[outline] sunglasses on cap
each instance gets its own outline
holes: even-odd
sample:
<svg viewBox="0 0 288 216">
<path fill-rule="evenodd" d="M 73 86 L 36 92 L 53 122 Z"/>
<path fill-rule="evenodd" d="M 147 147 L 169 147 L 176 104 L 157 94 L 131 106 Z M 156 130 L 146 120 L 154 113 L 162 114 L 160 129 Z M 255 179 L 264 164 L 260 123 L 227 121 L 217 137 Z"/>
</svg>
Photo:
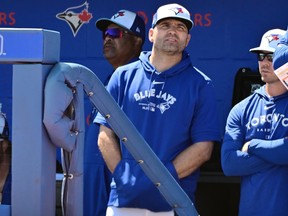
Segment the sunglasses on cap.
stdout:
<svg viewBox="0 0 288 216">
<path fill-rule="evenodd" d="M 112 38 L 121 38 L 125 35 L 123 34 L 131 34 L 131 35 L 133 34 L 125 30 L 122 30 L 118 28 L 111 28 L 109 29 L 105 29 L 107 30 L 103 31 L 103 39 L 104 39 L 108 36 Z"/>
<path fill-rule="evenodd" d="M 266 58 L 264 57 L 267 57 L 267 59 L 269 62 L 273 62 L 273 53 L 257 53 L 257 57 L 258 61 L 262 61 Z"/>
</svg>

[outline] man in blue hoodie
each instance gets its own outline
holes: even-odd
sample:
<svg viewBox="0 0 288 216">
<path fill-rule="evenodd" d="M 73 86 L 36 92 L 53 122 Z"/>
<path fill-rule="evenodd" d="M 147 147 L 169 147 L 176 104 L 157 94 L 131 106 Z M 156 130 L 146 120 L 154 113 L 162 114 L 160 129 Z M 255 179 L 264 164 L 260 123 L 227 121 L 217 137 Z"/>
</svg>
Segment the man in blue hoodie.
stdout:
<svg viewBox="0 0 288 216">
<path fill-rule="evenodd" d="M 103 38 L 103 54 L 114 70 L 120 66 L 138 60 L 143 45 L 145 41 L 145 37 L 146 33 L 145 28 L 145 22 L 140 16 L 133 12 L 121 9 L 110 18 L 101 18 L 96 21 L 96 27 L 102 32 Z M 105 216 L 110 191 L 111 173 L 107 168 L 98 148 L 97 141 L 99 130 L 99 125 L 94 124 L 93 121 L 97 113 L 96 107 L 92 109 L 89 120 L 89 124 L 87 128 L 85 136 L 84 157 L 84 216 Z M 112 70 L 111 73 L 104 82 L 106 86 L 113 72 Z"/>
<path fill-rule="evenodd" d="M 190 31 L 193 26 L 189 11 L 179 4 L 169 4 L 159 7 L 153 18 L 152 27 L 149 31 L 149 40 L 153 43 L 152 52 L 141 52 L 140 60 L 118 68 L 113 74 L 108 84 L 107 89 L 158 157 L 190 198 L 193 202 L 199 173 L 199 167 L 210 158 L 213 147 L 213 142 L 221 140 L 217 112 L 215 112 L 216 102 L 213 85 L 210 79 L 192 65 L 189 55 L 185 50 L 190 40 Z M 128 216 L 133 215 L 155 215 L 170 216 L 174 215 L 173 209 L 164 198 L 156 187 L 143 171 L 123 144 L 107 123 L 104 117 L 98 114 L 95 121 L 101 125 L 98 140 L 100 150 L 107 165 L 113 176 L 109 201 L 106 215 Z"/>
<path fill-rule="evenodd" d="M 225 175 L 232 176 L 241 176 L 241 192 L 239 208 L 239 216 L 269 216 L 273 215 L 282 216 L 287 216 L 288 212 L 288 189 L 287 185 L 288 179 L 288 108 L 287 104 L 288 98 L 288 93 L 286 88 L 277 77 L 274 72 L 273 63 L 273 54 L 278 44 L 285 32 L 280 29 L 273 29 L 265 33 L 262 38 L 260 46 L 249 50 L 257 55 L 259 70 L 262 79 L 266 84 L 257 90 L 250 96 L 240 102 L 232 108 L 227 119 L 226 130 L 222 147 L 221 154 L 222 167 Z"/>
</svg>

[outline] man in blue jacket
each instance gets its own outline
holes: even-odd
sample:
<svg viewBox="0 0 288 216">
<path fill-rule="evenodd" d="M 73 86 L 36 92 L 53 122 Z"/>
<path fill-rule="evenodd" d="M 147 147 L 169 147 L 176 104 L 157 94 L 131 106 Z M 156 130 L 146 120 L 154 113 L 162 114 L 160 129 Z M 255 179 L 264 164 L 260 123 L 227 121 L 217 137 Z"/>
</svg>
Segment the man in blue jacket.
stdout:
<svg viewBox="0 0 288 216">
<path fill-rule="evenodd" d="M 216 102 L 213 85 L 210 79 L 192 65 L 189 55 L 185 50 L 190 40 L 190 31 L 193 25 L 189 12 L 183 6 L 176 4 L 170 4 L 159 7 L 153 18 L 152 25 L 149 31 L 149 40 L 153 43 L 152 52 L 141 52 L 140 60 L 118 68 L 113 74 L 108 84 L 107 89 L 158 157 L 190 198 L 193 202 L 199 171 L 199 167 L 210 158 L 213 147 L 213 141 L 220 141 L 220 133 L 217 112 L 215 112 Z M 104 117 L 98 114 L 95 121 L 101 125 L 98 141 L 98 145 L 106 163 L 113 176 L 109 201 L 106 215 L 124 216 L 135 215 L 139 216 L 146 215 L 153 215 L 170 216 L 174 215 L 173 209 L 164 198 L 154 184 L 148 178 L 121 141 L 120 145 L 116 135 L 107 123 Z"/>
<path fill-rule="evenodd" d="M 101 18 L 96 21 L 96 27 L 102 32 L 103 38 L 103 55 L 112 66 L 114 70 L 120 66 L 138 60 L 143 45 L 145 41 L 145 37 L 146 33 L 144 20 L 140 16 L 133 12 L 126 10 L 120 10 L 112 16 L 111 19 L 107 18 Z M 99 130 L 99 126 L 93 123 L 93 121 L 98 111 L 94 108 L 90 115 L 89 122 L 85 135 L 84 158 L 84 216 L 105 216 L 110 190 L 111 174 L 106 165 L 98 148 L 97 142 Z M 103 83 L 106 85 L 113 71 L 111 73 Z"/>
<path fill-rule="evenodd" d="M 274 73 L 273 62 L 273 54 L 278 44 L 285 32 L 280 29 L 273 29 L 265 33 L 262 38 L 260 46 L 249 50 L 257 55 L 260 75 L 265 84 L 250 96 L 240 102 L 232 108 L 227 119 L 226 130 L 222 147 L 221 155 L 222 167 L 225 174 L 229 176 L 241 176 L 241 192 L 239 208 L 239 216 L 269 216 L 273 215 L 282 216 L 287 216 L 288 210 L 288 189 L 287 185 L 288 179 L 288 108 L 287 104 L 288 98 L 288 94 L 287 90 Z"/>
</svg>

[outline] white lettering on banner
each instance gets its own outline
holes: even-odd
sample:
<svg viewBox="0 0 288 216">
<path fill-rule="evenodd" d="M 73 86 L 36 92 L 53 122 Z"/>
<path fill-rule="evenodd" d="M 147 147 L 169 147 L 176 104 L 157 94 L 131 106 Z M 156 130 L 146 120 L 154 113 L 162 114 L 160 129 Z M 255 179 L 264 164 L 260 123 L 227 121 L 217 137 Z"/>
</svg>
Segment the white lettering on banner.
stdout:
<svg viewBox="0 0 288 216">
<path fill-rule="evenodd" d="M 7 54 L 4 52 L 4 39 L 3 35 L 0 35 L 0 56 L 5 55 Z"/>
</svg>

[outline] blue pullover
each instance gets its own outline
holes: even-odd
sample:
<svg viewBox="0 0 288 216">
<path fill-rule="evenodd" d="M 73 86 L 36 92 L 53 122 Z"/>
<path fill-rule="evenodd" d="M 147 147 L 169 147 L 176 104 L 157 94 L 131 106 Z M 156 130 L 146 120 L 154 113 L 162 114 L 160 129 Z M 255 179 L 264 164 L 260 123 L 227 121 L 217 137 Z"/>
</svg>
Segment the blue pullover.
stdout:
<svg viewBox="0 0 288 216">
<path fill-rule="evenodd" d="M 227 119 L 226 131 L 222 146 L 221 155 L 222 167 L 225 174 L 231 176 L 241 176 L 241 193 L 239 209 L 239 216 L 270 216 L 274 215 L 281 216 L 288 216 L 288 143 L 286 138 L 288 134 L 288 92 L 276 97 L 268 97 L 265 91 L 265 86 L 263 86 L 252 95 L 242 101 L 233 107 Z M 243 144 L 250 141 L 248 152 L 241 152 Z"/>
<path fill-rule="evenodd" d="M 142 52 L 139 61 L 120 67 L 114 72 L 108 84 L 107 89 L 155 153 L 191 199 L 193 202 L 199 171 L 197 171 L 185 178 L 179 179 L 172 163 L 173 159 L 180 153 L 194 143 L 202 141 L 220 141 L 220 133 L 217 112 L 215 112 L 216 103 L 213 86 L 210 79 L 192 66 L 189 55 L 184 51 L 181 62 L 169 69 L 160 73 L 150 64 L 149 60 L 150 52 Z M 164 211 L 169 211 L 172 209 L 155 186 L 145 175 L 123 143 L 121 144 L 122 159 L 114 171 L 109 202 L 108 206 L 139 208 L 144 208 L 155 212 Z M 109 126 L 103 117 L 99 113 L 96 118 L 96 122 Z"/>
</svg>

